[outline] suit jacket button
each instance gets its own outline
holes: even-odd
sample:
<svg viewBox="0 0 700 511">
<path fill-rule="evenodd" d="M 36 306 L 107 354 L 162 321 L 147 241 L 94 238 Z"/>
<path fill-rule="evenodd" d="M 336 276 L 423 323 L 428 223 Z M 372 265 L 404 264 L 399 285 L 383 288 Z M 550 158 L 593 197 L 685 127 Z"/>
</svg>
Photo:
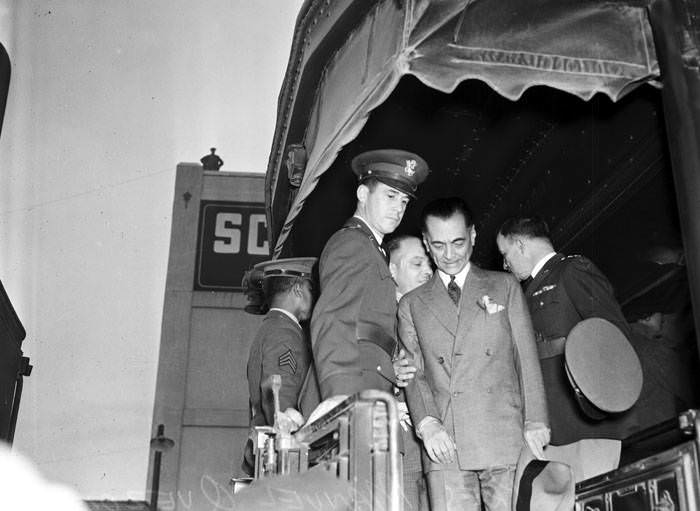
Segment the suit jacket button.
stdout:
<svg viewBox="0 0 700 511">
<path fill-rule="evenodd" d="M 437 360 L 439 364 L 444 364 L 445 361 L 443 357 L 441 355 Z"/>
<path fill-rule="evenodd" d="M 487 356 L 491 356 L 492 353 L 490 349 L 486 349 L 485 353 Z"/>
</svg>

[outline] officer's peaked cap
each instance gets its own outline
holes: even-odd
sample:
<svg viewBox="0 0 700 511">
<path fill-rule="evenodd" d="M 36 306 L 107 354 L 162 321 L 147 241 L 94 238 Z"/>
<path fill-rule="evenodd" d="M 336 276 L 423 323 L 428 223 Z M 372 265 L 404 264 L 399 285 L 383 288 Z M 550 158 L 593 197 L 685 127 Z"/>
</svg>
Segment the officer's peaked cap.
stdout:
<svg viewBox="0 0 700 511">
<path fill-rule="evenodd" d="M 414 198 L 418 187 L 427 177 L 430 171 L 427 162 L 416 154 L 407 151 L 394 149 L 382 149 L 361 153 L 353 159 L 351 164 L 353 171 L 358 177 L 360 183 L 373 177 L 384 183 L 405 193 Z"/>
</svg>

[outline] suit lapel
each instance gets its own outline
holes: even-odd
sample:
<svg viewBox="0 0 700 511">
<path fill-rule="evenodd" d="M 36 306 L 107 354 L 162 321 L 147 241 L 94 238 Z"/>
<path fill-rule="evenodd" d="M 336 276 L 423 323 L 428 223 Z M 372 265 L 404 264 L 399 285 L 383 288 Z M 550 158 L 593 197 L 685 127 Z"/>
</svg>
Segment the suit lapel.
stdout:
<svg viewBox="0 0 700 511">
<path fill-rule="evenodd" d="M 447 291 L 439 276 L 437 271 L 435 271 L 431 280 L 425 290 L 420 296 L 421 299 L 432 313 L 447 330 L 454 336 L 456 332 L 458 321 L 457 312 L 454 304 L 447 293 Z"/>
<path fill-rule="evenodd" d="M 555 265 L 565 256 L 561 253 L 557 253 L 557 254 L 549 259 L 538 273 L 534 279 L 532 279 L 525 290 L 525 295 L 529 298 L 536 291 Z"/>
<path fill-rule="evenodd" d="M 488 294 L 488 283 L 482 270 L 472 263 L 463 287 L 460 305 L 459 321 L 457 330 L 458 334 L 456 337 L 458 339 L 452 352 L 459 346 L 463 346 L 469 342 L 468 335 L 473 325 L 479 314 L 483 312 L 477 302 L 486 294 Z"/>
</svg>

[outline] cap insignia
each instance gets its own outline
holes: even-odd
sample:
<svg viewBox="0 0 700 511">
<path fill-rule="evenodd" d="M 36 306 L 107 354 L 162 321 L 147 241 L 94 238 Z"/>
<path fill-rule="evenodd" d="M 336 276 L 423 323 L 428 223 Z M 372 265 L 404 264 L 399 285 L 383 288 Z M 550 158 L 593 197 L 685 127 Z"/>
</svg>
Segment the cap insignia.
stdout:
<svg viewBox="0 0 700 511">
<path fill-rule="evenodd" d="M 410 177 L 414 175 L 416 171 L 415 170 L 416 164 L 417 166 L 417 161 L 414 159 L 406 159 L 406 164 L 404 168 L 404 173 Z"/>
</svg>

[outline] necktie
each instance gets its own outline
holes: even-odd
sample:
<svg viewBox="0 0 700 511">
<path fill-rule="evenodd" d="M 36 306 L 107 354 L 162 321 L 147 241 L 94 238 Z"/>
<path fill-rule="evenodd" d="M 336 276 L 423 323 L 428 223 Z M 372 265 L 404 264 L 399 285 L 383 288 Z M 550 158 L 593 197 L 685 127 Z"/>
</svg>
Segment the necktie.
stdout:
<svg viewBox="0 0 700 511">
<path fill-rule="evenodd" d="M 448 295 L 457 306 L 460 300 L 461 292 L 460 288 L 455 281 L 455 275 L 450 275 L 450 281 L 447 287 Z"/>
</svg>

